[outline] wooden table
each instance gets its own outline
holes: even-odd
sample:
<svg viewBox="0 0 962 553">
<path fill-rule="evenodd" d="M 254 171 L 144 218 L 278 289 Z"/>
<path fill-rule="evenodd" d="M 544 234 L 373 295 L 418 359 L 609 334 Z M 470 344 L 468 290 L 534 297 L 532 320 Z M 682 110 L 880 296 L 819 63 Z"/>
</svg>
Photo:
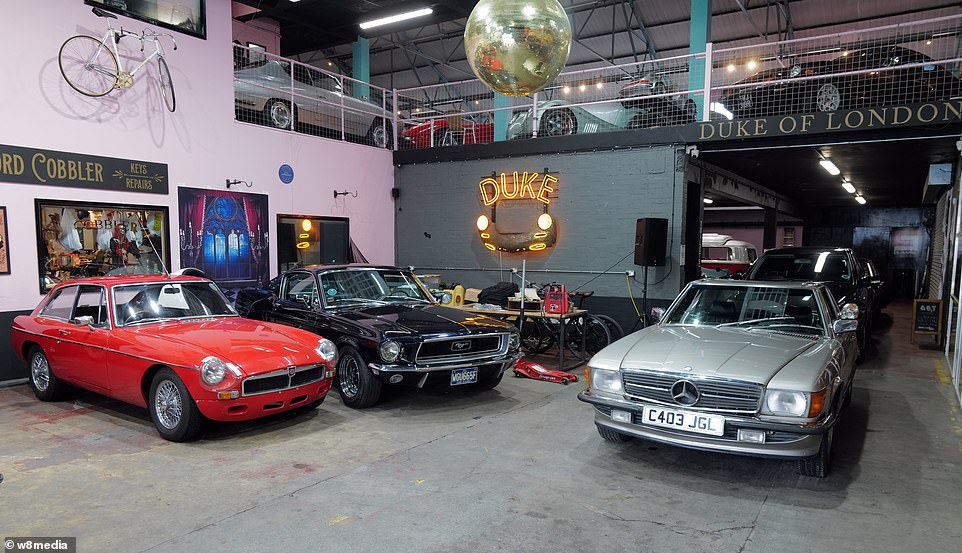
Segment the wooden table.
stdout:
<svg viewBox="0 0 962 553">
<path fill-rule="evenodd" d="M 568 371 L 581 365 L 581 361 L 588 361 L 580 357 L 577 363 L 569 367 L 565 365 L 566 326 L 569 320 L 577 318 L 583 318 L 588 315 L 588 311 L 583 309 L 573 309 L 564 314 L 547 313 L 540 310 L 524 310 L 524 317 L 533 319 L 554 320 L 558 321 L 558 331 L 555 338 L 558 345 L 558 370 Z M 469 305 L 463 305 L 456 308 L 473 313 L 480 314 L 504 320 L 512 320 L 517 321 L 521 316 L 521 311 L 516 309 L 498 309 L 494 310 L 476 309 Z M 585 348 L 585 333 L 582 332 L 582 353 Z"/>
</svg>

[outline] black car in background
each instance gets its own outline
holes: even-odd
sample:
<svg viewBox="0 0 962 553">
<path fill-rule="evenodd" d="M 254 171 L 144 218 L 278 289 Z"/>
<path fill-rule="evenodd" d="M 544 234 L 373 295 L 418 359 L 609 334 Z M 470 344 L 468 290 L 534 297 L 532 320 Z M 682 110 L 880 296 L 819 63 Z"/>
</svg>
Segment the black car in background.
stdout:
<svg viewBox="0 0 962 553">
<path fill-rule="evenodd" d="M 734 84 L 751 84 L 751 86 L 726 88 L 717 103 L 735 118 L 763 117 L 791 113 L 807 113 L 864 107 L 907 104 L 952 98 L 960 95 L 960 80 L 947 70 L 945 65 L 936 65 L 932 59 L 917 51 L 897 46 L 887 46 L 853 50 L 829 61 L 804 62 L 760 72 Z M 725 112 L 715 107 L 716 117 Z M 857 70 L 864 73 L 843 75 Z M 899 66 L 911 66 L 897 69 L 890 69 Z"/>
<path fill-rule="evenodd" d="M 317 333 L 333 341 L 338 347 L 337 380 L 342 401 L 349 407 L 360 408 L 371 406 L 379 400 L 384 384 L 422 386 L 428 383 L 446 386 L 473 385 L 487 389 L 494 388 L 520 356 L 520 336 L 516 327 L 502 321 L 461 310 L 440 306 L 410 270 L 392 267 L 352 264 L 314 266 L 290 270 L 272 280 L 266 289 L 240 290 L 236 300 L 237 311 L 243 316 L 288 325 Z"/>
<path fill-rule="evenodd" d="M 777 281 L 825 282 L 837 303 L 838 310 L 848 303 L 854 303 L 859 309 L 857 334 L 859 347 L 859 358 L 863 357 L 868 337 L 877 308 L 875 288 L 872 278 L 864 271 L 861 263 L 853 250 L 846 248 L 816 247 L 789 247 L 767 250 L 752 265 L 747 276 L 749 280 Z"/>
</svg>

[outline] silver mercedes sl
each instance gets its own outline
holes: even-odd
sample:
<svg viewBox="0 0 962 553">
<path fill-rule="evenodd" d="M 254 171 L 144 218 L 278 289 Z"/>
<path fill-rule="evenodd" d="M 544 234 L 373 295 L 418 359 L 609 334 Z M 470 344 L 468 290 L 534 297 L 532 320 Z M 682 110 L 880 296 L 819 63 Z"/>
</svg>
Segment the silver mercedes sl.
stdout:
<svg viewBox="0 0 962 553">
<path fill-rule="evenodd" d="M 593 405 L 596 427 L 606 441 L 623 442 L 633 437 L 694 449 L 796 460 L 799 474 L 823 478 L 829 471 L 834 425 L 850 400 L 853 386 L 858 308 L 850 303 L 839 309 L 829 289 L 823 284 L 719 280 L 699 280 L 688 285 L 666 311 L 658 312 L 659 322 L 607 346 L 590 360 L 586 373 L 588 387 L 577 397 Z"/>
</svg>

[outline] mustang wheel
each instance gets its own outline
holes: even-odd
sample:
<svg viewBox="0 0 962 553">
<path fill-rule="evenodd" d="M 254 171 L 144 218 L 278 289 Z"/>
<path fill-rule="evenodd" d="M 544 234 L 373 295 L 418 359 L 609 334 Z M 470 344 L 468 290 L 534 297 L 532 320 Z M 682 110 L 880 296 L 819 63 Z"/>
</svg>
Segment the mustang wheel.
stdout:
<svg viewBox="0 0 962 553">
<path fill-rule="evenodd" d="M 800 475 L 820 478 L 824 478 L 828 474 L 830 466 L 834 427 L 824 434 L 817 454 L 813 456 L 799 460 L 796 467 L 797 471 Z"/>
<path fill-rule="evenodd" d="M 382 389 L 382 382 L 370 371 L 357 351 L 349 346 L 344 346 L 339 353 L 340 357 L 336 371 L 341 399 L 346 406 L 354 408 L 364 408 L 375 404 L 379 400 Z"/>
<path fill-rule="evenodd" d="M 171 369 L 163 369 L 154 376 L 150 388 L 148 405 L 151 417 L 158 431 L 162 437 L 170 441 L 179 442 L 187 441 L 197 436 L 201 429 L 203 421 L 203 417 L 180 378 Z"/>
<path fill-rule="evenodd" d="M 614 443 L 624 443 L 630 440 L 630 436 L 621 433 L 604 426 L 596 424 L 596 427 L 601 437 L 606 441 Z"/>
<path fill-rule="evenodd" d="M 30 365 L 30 384 L 36 397 L 43 401 L 55 401 L 63 396 L 66 387 L 54 374 L 46 357 L 44 352 L 38 346 L 31 349 L 28 357 Z"/>
</svg>

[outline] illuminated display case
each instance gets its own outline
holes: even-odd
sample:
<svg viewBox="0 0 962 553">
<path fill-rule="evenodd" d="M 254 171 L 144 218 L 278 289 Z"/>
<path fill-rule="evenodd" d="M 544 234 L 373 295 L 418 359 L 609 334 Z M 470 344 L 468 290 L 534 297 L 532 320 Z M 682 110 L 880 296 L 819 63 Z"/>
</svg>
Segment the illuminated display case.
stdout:
<svg viewBox="0 0 962 553">
<path fill-rule="evenodd" d="M 40 291 L 44 294 L 59 282 L 86 277 L 125 274 L 161 274 L 170 264 L 169 229 L 168 207 L 125 204 L 116 204 L 37 199 L 35 203 Z"/>
<path fill-rule="evenodd" d="M 307 215 L 277 215 L 278 254 L 278 271 L 282 272 L 298 267 L 321 264 L 331 264 L 350 263 L 352 259 L 348 218 L 311 216 Z"/>
</svg>

